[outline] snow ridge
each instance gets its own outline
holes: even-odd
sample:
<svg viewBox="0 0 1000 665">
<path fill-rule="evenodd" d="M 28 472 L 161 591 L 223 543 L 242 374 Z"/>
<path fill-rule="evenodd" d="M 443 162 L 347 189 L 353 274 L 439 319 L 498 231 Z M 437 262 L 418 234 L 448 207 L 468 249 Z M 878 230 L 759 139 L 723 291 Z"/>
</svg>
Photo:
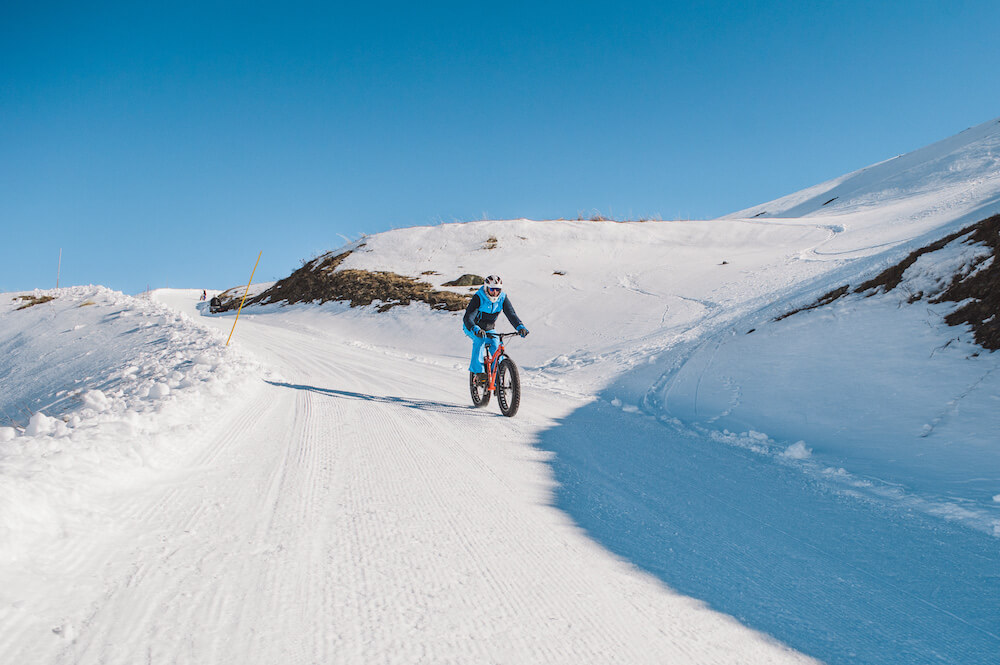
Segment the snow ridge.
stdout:
<svg viewBox="0 0 1000 665">
<path fill-rule="evenodd" d="M 179 464 L 197 446 L 183 434 L 209 424 L 216 409 L 224 409 L 244 396 L 261 373 L 260 366 L 244 353 L 224 347 L 224 335 L 195 324 L 190 318 L 148 298 L 134 298 L 96 285 L 47 290 L 53 301 L 21 310 L 10 294 L 0 295 L 0 373 L 4 387 L 0 404 L 5 420 L 0 435 L 0 562 L 11 562 L 30 555 L 32 544 L 42 537 L 50 538 L 93 526 L 95 496 L 147 484 Z"/>
</svg>

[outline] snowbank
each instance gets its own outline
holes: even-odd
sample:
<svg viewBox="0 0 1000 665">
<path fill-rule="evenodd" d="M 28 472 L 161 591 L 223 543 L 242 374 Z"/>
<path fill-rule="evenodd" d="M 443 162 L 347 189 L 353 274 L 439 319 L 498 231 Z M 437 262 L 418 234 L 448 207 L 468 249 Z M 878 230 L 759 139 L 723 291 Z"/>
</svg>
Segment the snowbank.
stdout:
<svg viewBox="0 0 1000 665">
<path fill-rule="evenodd" d="M 755 446 L 755 451 L 801 462 L 803 470 L 857 492 L 876 495 L 905 510 L 915 508 L 1000 536 L 1000 507 L 993 499 L 1000 487 L 1000 354 L 982 350 L 968 325 L 950 326 L 944 320 L 957 303 L 933 301 L 959 275 L 965 275 L 983 256 L 984 246 L 957 241 L 923 256 L 903 272 L 901 283 L 893 291 L 857 293 L 776 321 L 753 320 L 706 341 L 649 392 L 645 405 L 664 419 L 708 434 L 714 440 L 743 445 L 748 436 L 732 437 L 729 432 L 766 432 L 766 445 Z"/>
<path fill-rule="evenodd" d="M 127 296 L 102 287 L 86 286 L 45 291 L 55 299 L 19 310 L 25 301 L 14 294 L 0 294 L 0 416 L 3 426 L 0 430 L 0 562 L 23 558 L 37 538 L 59 536 L 92 523 L 108 493 L 149 482 L 168 469 L 177 468 L 198 446 L 215 410 L 253 390 L 261 369 L 251 358 L 224 346 L 225 337 L 152 300 Z"/>
</svg>

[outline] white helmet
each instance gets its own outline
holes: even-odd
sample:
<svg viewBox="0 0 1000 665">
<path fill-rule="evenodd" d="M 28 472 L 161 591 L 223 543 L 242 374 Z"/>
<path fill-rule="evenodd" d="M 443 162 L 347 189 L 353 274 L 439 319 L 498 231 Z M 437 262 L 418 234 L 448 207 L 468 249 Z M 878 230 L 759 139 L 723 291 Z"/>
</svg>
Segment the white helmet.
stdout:
<svg viewBox="0 0 1000 665">
<path fill-rule="evenodd" d="M 490 275 L 484 279 L 484 291 L 491 302 L 496 303 L 502 292 L 502 281 L 500 277 L 496 275 Z"/>
</svg>

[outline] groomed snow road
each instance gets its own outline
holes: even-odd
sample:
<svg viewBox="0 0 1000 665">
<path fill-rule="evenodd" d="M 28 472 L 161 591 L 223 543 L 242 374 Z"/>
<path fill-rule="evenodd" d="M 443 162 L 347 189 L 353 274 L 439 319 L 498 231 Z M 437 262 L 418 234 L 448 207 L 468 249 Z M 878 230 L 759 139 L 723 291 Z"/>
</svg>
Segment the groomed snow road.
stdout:
<svg viewBox="0 0 1000 665">
<path fill-rule="evenodd" d="M 802 663 L 809 659 L 695 600 L 675 593 L 593 542 L 553 505 L 553 483 L 546 453 L 534 446 L 538 433 L 585 402 L 583 398 L 531 388 L 516 419 L 503 418 L 494 407 L 476 411 L 467 401 L 466 372 L 451 359 L 410 357 L 396 349 L 362 348 L 327 331 L 290 323 L 282 316 L 241 317 L 234 341 L 275 369 L 239 411 L 221 414 L 184 476 L 129 496 L 111 519 L 119 529 L 114 538 L 75 538 L 76 547 L 48 565 L 64 575 L 37 580 L 38 595 L 69 619 L 46 636 L 37 629 L 5 631 L 2 661 L 13 663 L 700 663 Z M 165 292 L 160 299 L 195 316 L 195 303 L 185 292 Z M 202 320 L 228 330 L 232 317 Z"/>
</svg>

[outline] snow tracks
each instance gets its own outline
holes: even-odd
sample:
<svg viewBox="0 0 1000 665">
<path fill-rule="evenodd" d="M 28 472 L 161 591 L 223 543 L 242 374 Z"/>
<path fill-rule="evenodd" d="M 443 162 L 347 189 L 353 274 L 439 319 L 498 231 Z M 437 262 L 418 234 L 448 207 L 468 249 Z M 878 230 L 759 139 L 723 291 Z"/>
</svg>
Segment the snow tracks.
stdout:
<svg viewBox="0 0 1000 665">
<path fill-rule="evenodd" d="M 546 454 L 532 445 L 537 432 L 580 405 L 578 400 L 533 390 L 516 420 L 467 405 L 466 373 L 447 360 L 406 360 L 401 353 L 358 348 L 283 322 L 277 317 L 257 317 L 240 330 L 241 342 L 278 369 L 282 378 L 267 381 L 240 410 L 222 417 L 185 475 L 124 500 L 117 515 L 121 531 L 109 543 L 97 541 L 72 578 L 92 576 L 84 588 L 39 588 L 52 603 L 36 610 L 62 628 L 59 634 L 43 630 L 38 620 L 30 638 L 7 634 L 0 644 L 17 662 L 100 663 L 752 663 L 803 662 L 807 659 L 688 598 L 677 595 L 594 544 L 552 505 L 552 482 Z"/>
</svg>

